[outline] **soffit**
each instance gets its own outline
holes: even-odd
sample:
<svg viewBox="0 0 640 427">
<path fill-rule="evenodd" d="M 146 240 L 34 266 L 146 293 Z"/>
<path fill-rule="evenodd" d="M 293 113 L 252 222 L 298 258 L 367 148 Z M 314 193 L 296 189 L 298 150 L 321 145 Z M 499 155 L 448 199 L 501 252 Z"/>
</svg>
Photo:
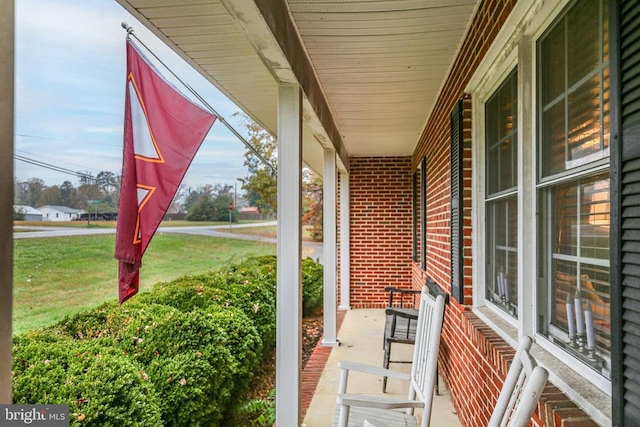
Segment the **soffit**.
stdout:
<svg viewBox="0 0 640 427">
<path fill-rule="evenodd" d="M 404 155 L 412 154 L 475 8 L 476 0 L 418 0 L 336 1 L 287 0 L 296 25 L 312 62 L 348 151 L 351 156 Z"/>
<path fill-rule="evenodd" d="M 312 67 L 347 153 L 351 156 L 411 155 L 415 147 L 475 8 L 477 1 L 467 0 L 286 0 L 292 20 Z M 275 135 L 277 128 L 277 95 L 278 81 L 283 81 L 283 69 L 289 65 L 272 60 L 274 50 L 290 63 L 296 58 L 286 58 L 273 35 L 261 36 L 268 24 L 246 18 L 246 9 L 254 7 L 251 0 L 117 0 L 248 114 Z M 322 172 L 322 148 L 331 144 L 319 128 L 317 117 L 304 127 L 304 160 L 318 172 Z M 305 115 L 307 120 L 313 106 L 306 100 Z M 238 13 L 236 5 L 246 8 Z"/>
</svg>

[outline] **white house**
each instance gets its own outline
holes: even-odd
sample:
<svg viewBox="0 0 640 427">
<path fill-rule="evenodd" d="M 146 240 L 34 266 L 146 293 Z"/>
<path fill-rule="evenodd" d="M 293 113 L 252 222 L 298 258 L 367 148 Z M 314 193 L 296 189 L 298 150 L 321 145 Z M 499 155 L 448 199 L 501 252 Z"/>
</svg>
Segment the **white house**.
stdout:
<svg viewBox="0 0 640 427">
<path fill-rule="evenodd" d="M 64 206 L 46 205 L 39 208 L 38 209 L 42 214 L 43 221 L 69 221 L 74 220 L 78 218 L 83 211 L 76 209 Z"/>
<path fill-rule="evenodd" d="M 14 213 L 20 214 L 21 217 L 20 220 L 29 221 L 43 221 L 43 214 L 38 210 L 30 206 L 24 205 L 13 205 Z"/>
</svg>

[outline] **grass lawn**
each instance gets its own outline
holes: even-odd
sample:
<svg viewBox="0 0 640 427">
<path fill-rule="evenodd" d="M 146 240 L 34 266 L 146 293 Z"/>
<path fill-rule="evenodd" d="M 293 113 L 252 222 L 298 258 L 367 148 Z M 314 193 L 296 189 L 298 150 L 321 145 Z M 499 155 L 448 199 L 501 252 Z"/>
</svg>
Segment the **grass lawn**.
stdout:
<svg viewBox="0 0 640 427">
<path fill-rule="evenodd" d="M 93 220 L 88 223 L 84 221 L 14 221 L 14 226 L 30 227 L 53 227 L 76 228 L 116 228 L 116 221 L 95 221 Z M 176 220 L 172 221 L 163 221 L 159 226 L 172 227 L 199 226 L 222 225 L 228 225 L 228 222 L 220 221 L 197 221 Z M 245 224 L 267 222 L 272 220 L 244 220 L 233 224 Z M 30 231 L 36 231 L 34 230 L 30 230 L 20 229 L 19 232 Z"/>
<path fill-rule="evenodd" d="M 235 234 L 247 234 L 273 238 L 277 238 L 277 226 L 262 226 L 250 227 L 234 228 L 225 230 L 225 232 Z"/>
<path fill-rule="evenodd" d="M 277 238 L 277 226 L 262 226 L 250 227 L 234 228 L 230 230 L 225 230 L 225 232 L 236 234 L 245 234 L 256 235 L 266 237 Z M 303 226 L 302 231 L 302 235 L 301 237 L 303 241 L 313 241 L 311 238 L 310 227 L 307 226 Z"/>
<path fill-rule="evenodd" d="M 117 222 L 113 221 L 96 221 L 92 220 L 89 224 L 85 221 L 14 221 L 12 225 L 17 226 L 50 227 L 77 228 L 115 228 Z M 22 229 L 17 231 L 23 231 Z"/>
<path fill-rule="evenodd" d="M 14 275 L 13 332 L 18 333 L 51 324 L 66 316 L 110 300 L 117 300 L 117 262 L 113 257 L 115 241 L 115 235 L 65 237 L 25 239 L 14 239 Z M 197 274 L 216 269 L 249 255 L 276 254 L 276 245 L 261 242 L 164 233 L 157 233 L 144 255 L 140 278 L 141 290 L 147 289 L 159 281 L 168 281 L 186 274 Z"/>
</svg>

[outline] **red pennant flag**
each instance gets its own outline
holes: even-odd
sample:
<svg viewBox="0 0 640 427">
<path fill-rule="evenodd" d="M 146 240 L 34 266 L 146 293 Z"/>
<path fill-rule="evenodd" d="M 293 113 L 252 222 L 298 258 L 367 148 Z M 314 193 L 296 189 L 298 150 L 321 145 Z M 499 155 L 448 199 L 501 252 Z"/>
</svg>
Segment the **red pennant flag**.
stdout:
<svg viewBox="0 0 640 427">
<path fill-rule="evenodd" d="M 168 208 L 189 165 L 217 117 L 189 100 L 161 76 L 131 42 L 127 39 L 127 69 L 124 132 L 123 167 L 116 237 L 115 258 L 119 260 L 119 300 L 121 304 L 137 293 L 142 256 Z"/>
</svg>

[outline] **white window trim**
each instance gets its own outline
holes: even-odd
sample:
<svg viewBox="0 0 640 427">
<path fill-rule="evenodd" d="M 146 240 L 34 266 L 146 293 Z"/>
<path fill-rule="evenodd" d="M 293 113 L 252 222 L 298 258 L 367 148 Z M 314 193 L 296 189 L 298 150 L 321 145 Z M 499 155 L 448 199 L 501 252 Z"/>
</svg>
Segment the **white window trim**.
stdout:
<svg viewBox="0 0 640 427">
<path fill-rule="evenodd" d="M 472 271 L 473 283 L 478 285 L 473 287 L 473 299 L 475 307 L 487 306 L 505 321 L 513 326 L 517 327 L 516 319 L 510 316 L 485 298 L 486 256 L 485 240 L 486 230 L 486 170 L 485 129 L 485 104 L 512 71 L 517 64 L 517 49 L 512 49 L 501 61 L 485 73 L 484 76 L 491 76 L 492 80 L 484 79 L 481 93 L 474 92 L 472 98 L 472 136 L 474 143 L 474 150 L 472 158 L 472 186 L 474 193 L 472 199 L 472 222 L 473 228 L 472 253 L 476 254 Z M 521 290 L 519 285 L 517 294 L 521 295 Z M 518 129 L 518 140 L 520 140 L 520 133 Z M 518 184 L 518 193 L 520 190 L 520 184 Z M 522 283 L 519 277 L 518 284 Z"/>
<path fill-rule="evenodd" d="M 473 312 L 514 348 L 524 335 L 537 337 L 533 353 L 540 364 L 549 370 L 551 382 L 583 409 L 595 421 L 602 425 L 611 425 L 611 382 L 588 368 L 582 368 L 583 364 L 564 352 L 541 335 L 536 334 L 537 267 L 536 208 L 537 158 L 536 131 L 537 127 L 536 100 L 536 41 L 571 0 L 534 0 L 529 2 L 518 2 L 472 77 L 465 91 L 472 95 L 472 135 L 473 141 L 472 174 L 472 251 L 474 258 L 472 273 L 473 283 Z M 518 316 L 516 320 L 485 299 L 485 190 L 485 113 L 484 104 L 517 64 L 518 68 L 518 290 L 519 297 Z"/>
</svg>

